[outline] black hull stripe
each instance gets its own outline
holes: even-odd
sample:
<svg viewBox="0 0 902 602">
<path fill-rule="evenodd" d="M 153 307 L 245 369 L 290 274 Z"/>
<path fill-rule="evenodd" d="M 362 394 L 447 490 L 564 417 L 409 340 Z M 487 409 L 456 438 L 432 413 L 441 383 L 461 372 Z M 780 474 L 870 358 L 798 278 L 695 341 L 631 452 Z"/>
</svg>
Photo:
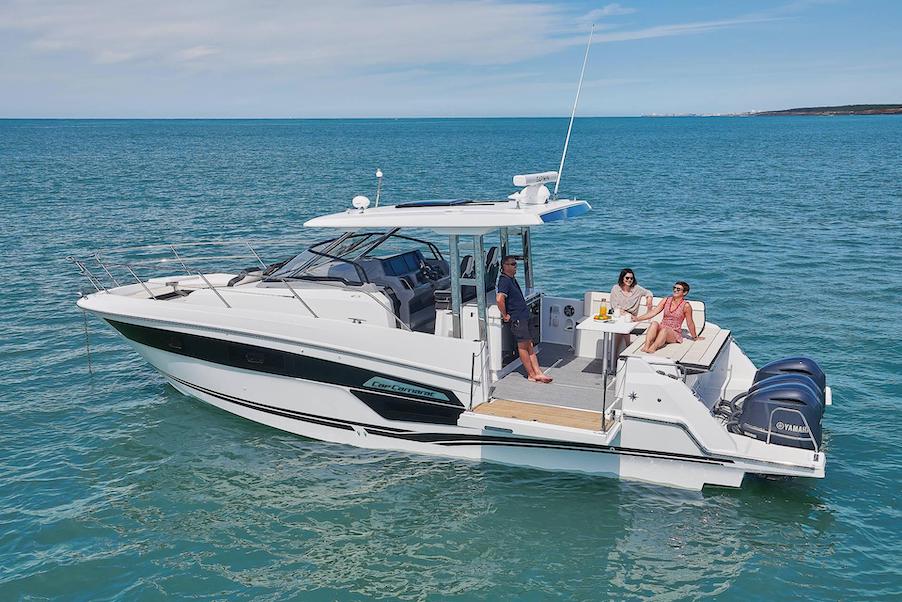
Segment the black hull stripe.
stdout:
<svg viewBox="0 0 902 602">
<path fill-rule="evenodd" d="M 387 420 L 454 425 L 465 408 L 453 392 L 407 381 L 410 385 L 439 392 L 449 397 L 449 404 L 392 393 L 361 388 L 362 384 L 375 376 L 402 382 L 399 378 L 312 357 L 213 338 L 109 320 L 110 324 L 128 339 L 163 351 L 237 368 L 346 387 L 363 403 Z M 453 433 L 424 433 L 393 427 L 379 426 L 308 414 L 228 396 L 167 375 L 184 385 L 231 403 L 285 417 L 348 430 L 358 427 L 365 428 L 371 433 L 413 441 L 443 445 L 470 445 L 472 441 L 482 445 L 514 445 L 537 446 L 537 440 L 523 437 L 482 436 Z M 689 454 L 661 452 L 586 443 L 549 440 L 539 446 L 672 459 L 717 464 L 732 463 L 732 460 L 711 458 Z"/>
<path fill-rule="evenodd" d="M 214 397 L 252 409 L 325 426 L 332 426 L 346 430 L 354 430 L 354 426 L 358 426 L 372 432 L 379 430 L 384 431 L 386 435 L 400 433 L 413 432 L 408 430 L 393 427 L 379 426 L 363 423 L 314 415 L 246 400 L 228 395 L 199 386 L 166 373 L 163 373 L 166 377 L 183 385 Z"/>
<path fill-rule="evenodd" d="M 432 425 L 440 424 L 456 426 L 460 416 L 464 411 L 464 407 L 450 407 L 446 404 L 436 405 L 418 400 L 414 400 L 385 393 L 379 393 L 357 389 L 350 389 L 351 394 L 373 411 L 386 420 L 391 421 L 422 423 Z"/>
<path fill-rule="evenodd" d="M 545 442 L 530 438 L 488 436 L 458 433 L 424 433 L 308 414 L 292 410 L 288 410 L 237 398 L 198 386 L 168 374 L 167 377 L 187 387 L 231 403 L 259 411 L 314 424 L 354 431 L 355 426 L 366 429 L 370 434 L 423 443 L 431 443 L 448 447 L 479 445 L 538 448 L 613 454 L 720 465 L 732 463 L 732 460 L 712 459 L 678 453 L 652 451 L 576 442 L 569 442 L 549 440 Z"/>
<path fill-rule="evenodd" d="M 381 389 L 364 387 L 371 380 L 391 381 L 406 387 L 404 391 L 391 391 L 392 396 L 463 410 L 465 406 L 452 391 L 365 369 L 300 353 L 295 353 L 217 338 L 179 332 L 107 319 L 108 323 L 129 340 L 167 352 L 227 366 L 253 371 L 378 392 L 388 392 Z M 410 391 L 423 391 L 422 396 Z"/>
</svg>

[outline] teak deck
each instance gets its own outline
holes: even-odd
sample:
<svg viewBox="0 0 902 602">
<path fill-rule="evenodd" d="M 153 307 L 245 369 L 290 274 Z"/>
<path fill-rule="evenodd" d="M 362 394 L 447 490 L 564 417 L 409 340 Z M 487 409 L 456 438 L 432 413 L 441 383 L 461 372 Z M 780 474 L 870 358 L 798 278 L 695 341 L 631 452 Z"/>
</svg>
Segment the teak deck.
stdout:
<svg viewBox="0 0 902 602">
<path fill-rule="evenodd" d="M 602 414 L 599 412 L 502 399 L 496 399 L 482 404 L 473 409 L 474 413 L 521 420 L 596 431 L 602 430 Z M 612 425 L 614 421 L 609 421 L 608 428 Z"/>
</svg>

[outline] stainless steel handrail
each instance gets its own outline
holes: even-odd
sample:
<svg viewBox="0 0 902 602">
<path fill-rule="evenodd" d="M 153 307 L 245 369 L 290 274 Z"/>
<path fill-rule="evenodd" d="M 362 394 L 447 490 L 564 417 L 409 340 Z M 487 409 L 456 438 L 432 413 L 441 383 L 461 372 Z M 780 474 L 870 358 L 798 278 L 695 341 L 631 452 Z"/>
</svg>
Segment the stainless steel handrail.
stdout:
<svg viewBox="0 0 902 602">
<path fill-rule="evenodd" d="M 412 332 L 411 328 L 395 313 L 393 309 L 376 297 L 375 295 L 361 287 L 354 287 L 354 292 L 360 292 L 365 294 L 381 306 L 394 317 L 398 325 L 407 331 Z M 345 286 L 339 283 L 334 283 L 326 281 L 312 280 L 303 280 L 302 282 L 323 286 L 330 286 L 334 288 L 345 288 Z"/>
<path fill-rule="evenodd" d="M 141 280 L 130 266 L 126 265 L 125 267 L 134 278 L 139 285 L 146 291 L 150 298 L 155 299 L 157 298 L 150 290 L 146 285 L 144 281 Z"/>
<path fill-rule="evenodd" d="M 484 354 L 487 348 L 486 341 L 481 339 L 480 344 L 480 349 L 478 353 L 471 353 L 471 364 L 470 389 L 469 410 L 473 410 L 473 399 L 475 383 L 478 382 L 482 385 L 484 384 L 485 376 L 485 361 Z M 475 367 L 476 357 L 480 357 L 480 377 L 479 381 L 475 381 Z"/>
<path fill-rule="evenodd" d="M 227 308 L 231 308 L 231 306 L 212 284 L 209 281 L 206 277 L 201 271 L 197 271 L 197 273 L 204 281 L 207 285 L 216 295 L 224 304 Z"/>
<path fill-rule="evenodd" d="M 106 275 L 117 287 L 121 285 L 111 271 L 111 267 L 126 270 L 146 292 L 151 299 L 157 298 L 144 282 L 135 274 L 134 267 L 157 266 L 176 263 L 189 275 L 197 274 L 227 307 L 231 306 L 201 271 L 193 268 L 186 262 L 253 259 L 264 268 L 268 267 L 263 258 L 254 248 L 248 239 L 149 245 L 117 248 L 106 250 L 104 254 L 134 252 L 170 252 L 174 257 L 144 258 L 120 262 L 103 260 L 100 252 L 95 252 L 92 256 Z M 178 252 L 178 248 L 193 248 L 219 246 L 240 245 L 245 247 L 250 251 L 250 255 L 206 255 L 185 257 Z M 97 292 L 109 289 L 87 266 L 83 260 L 71 255 L 68 259 L 75 264 L 80 273 L 88 279 Z M 369 291 L 362 288 L 355 288 L 355 290 L 364 293 L 387 311 L 401 328 L 411 332 L 410 327 L 395 313 L 393 309 Z M 283 284 L 314 318 L 320 317 L 304 299 L 293 285 L 284 278 L 274 278 Z M 307 239 L 272 239 L 253 242 L 268 242 L 284 244 L 299 242 L 310 243 Z M 322 281 L 304 281 L 321 286 L 344 286 Z"/>
<path fill-rule="evenodd" d="M 473 397 L 475 382 L 475 364 L 476 354 L 474 351 L 471 355 L 471 365 L 470 380 L 469 403 L 469 410 L 473 410 Z"/>
<path fill-rule="evenodd" d="M 112 274 L 107 268 L 103 262 L 101 261 L 99 253 L 94 253 L 94 259 L 116 286 L 122 286 L 119 282 Z"/>
<path fill-rule="evenodd" d="M 245 242 L 246 245 L 253 255 L 254 255 L 261 266 L 264 270 L 267 266 L 266 264 L 256 251 L 254 249 L 249 242 Z"/>
<path fill-rule="evenodd" d="M 282 244 L 288 244 L 297 243 L 308 245 L 315 241 L 308 238 L 281 238 L 277 239 L 235 239 L 178 243 L 171 243 L 110 248 L 103 251 L 108 254 L 113 253 L 159 250 L 171 250 L 174 248 L 181 248 L 211 246 L 219 246 L 230 245 L 241 246 L 246 245 L 250 242 L 257 244 L 277 243 Z"/>
<path fill-rule="evenodd" d="M 181 265 L 188 275 L 189 273 L 190 275 L 190 271 L 187 266 L 184 262 L 174 246 L 170 245 L 172 252 Z"/>
<path fill-rule="evenodd" d="M 127 261 L 120 261 L 102 260 L 104 265 L 108 267 L 119 268 L 124 268 L 127 266 L 154 266 L 178 264 L 189 274 L 194 273 L 188 267 L 180 255 L 179 258 L 175 259 L 169 257 L 131 260 Z M 255 259 L 254 255 L 218 255 L 214 256 L 207 256 L 191 257 L 190 261 L 219 260 L 248 259 Z M 91 258 L 96 257 L 93 254 Z M 77 258 L 70 258 L 73 260 Z"/>
<path fill-rule="evenodd" d="M 102 283 L 84 263 L 84 262 L 70 255 L 67 260 L 73 263 L 80 274 L 87 278 L 96 291 L 99 292 L 107 289 Z"/>
<path fill-rule="evenodd" d="M 280 278 L 279 280 L 284 283 L 289 290 L 296 299 L 301 302 L 314 318 L 319 318 L 319 317 L 310 306 L 310 305 L 301 298 L 295 290 L 286 279 Z"/>
</svg>

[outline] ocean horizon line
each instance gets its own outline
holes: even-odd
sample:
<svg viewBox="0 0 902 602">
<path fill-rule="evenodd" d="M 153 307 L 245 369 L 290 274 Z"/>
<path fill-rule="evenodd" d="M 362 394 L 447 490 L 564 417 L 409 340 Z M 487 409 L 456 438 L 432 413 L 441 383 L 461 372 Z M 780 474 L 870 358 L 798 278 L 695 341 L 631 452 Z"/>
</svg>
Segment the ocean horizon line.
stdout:
<svg viewBox="0 0 902 602">
<path fill-rule="evenodd" d="M 569 115 L 554 116 L 550 115 L 526 115 L 494 116 L 348 116 L 320 117 L 134 117 L 16 117 L 0 116 L 0 121 L 323 121 L 380 120 L 384 121 L 401 120 L 436 120 L 527 119 L 569 119 Z M 594 119 L 687 118 L 745 117 L 753 115 L 749 113 L 721 114 L 652 114 L 630 115 L 576 115 L 574 119 Z"/>
</svg>

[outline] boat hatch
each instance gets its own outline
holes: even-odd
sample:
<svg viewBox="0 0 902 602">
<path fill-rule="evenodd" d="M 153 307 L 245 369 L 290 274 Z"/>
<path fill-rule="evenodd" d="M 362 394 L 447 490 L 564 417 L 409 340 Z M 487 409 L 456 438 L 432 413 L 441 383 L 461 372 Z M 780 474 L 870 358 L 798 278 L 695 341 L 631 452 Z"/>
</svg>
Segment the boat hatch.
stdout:
<svg viewBox="0 0 902 602">
<path fill-rule="evenodd" d="M 472 203 L 474 201 L 467 199 L 436 199 L 432 200 L 423 200 L 406 202 L 394 205 L 394 207 L 398 209 L 420 207 L 443 207 L 464 205 Z"/>
</svg>

